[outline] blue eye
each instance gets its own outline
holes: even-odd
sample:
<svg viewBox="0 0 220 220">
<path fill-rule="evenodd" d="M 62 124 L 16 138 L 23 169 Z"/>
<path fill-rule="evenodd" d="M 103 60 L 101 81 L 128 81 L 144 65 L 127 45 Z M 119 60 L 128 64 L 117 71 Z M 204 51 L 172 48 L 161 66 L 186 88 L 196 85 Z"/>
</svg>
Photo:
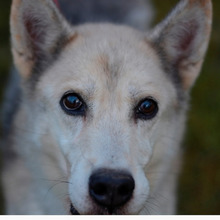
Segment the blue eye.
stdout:
<svg viewBox="0 0 220 220">
<path fill-rule="evenodd" d="M 83 102 L 81 97 L 77 94 L 73 93 L 66 93 L 61 99 L 60 104 L 62 108 L 67 114 L 76 115 L 84 115 L 85 111 L 85 106 L 84 102 Z"/>
<path fill-rule="evenodd" d="M 136 110 L 136 117 L 142 119 L 147 120 L 151 119 L 156 116 L 156 115 L 158 111 L 158 107 L 157 102 L 150 98 L 148 98 L 144 100 L 139 103 L 135 110 Z"/>
</svg>

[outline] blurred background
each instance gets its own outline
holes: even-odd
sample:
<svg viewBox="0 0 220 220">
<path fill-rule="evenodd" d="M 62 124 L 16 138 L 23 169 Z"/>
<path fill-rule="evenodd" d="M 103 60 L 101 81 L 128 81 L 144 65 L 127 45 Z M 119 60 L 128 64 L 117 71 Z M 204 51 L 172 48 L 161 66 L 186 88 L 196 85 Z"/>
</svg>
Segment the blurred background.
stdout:
<svg viewBox="0 0 220 220">
<path fill-rule="evenodd" d="M 205 62 L 200 76 L 195 86 L 192 91 L 191 108 L 189 112 L 187 131 L 185 140 L 183 146 L 185 149 L 184 161 L 178 189 L 178 214 L 201 215 L 213 215 L 220 214 L 220 12 L 220 1 L 213 0 L 214 8 L 214 20 L 211 41 Z M 12 63 L 12 59 L 9 44 L 9 14 L 11 1 L 5 0 L 0 2 L 0 103 L 3 98 L 3 93 L 8 80 L 9 72 Z M 156 9 L 156 15 L 154 21 L 155 24 L 165 17 L 169 11 L 179 0 L 151 0 Z M 2 193 L 0 190 L 0 214 L 4 214 L 4 203 L 2 197 Z"/>
</svg>

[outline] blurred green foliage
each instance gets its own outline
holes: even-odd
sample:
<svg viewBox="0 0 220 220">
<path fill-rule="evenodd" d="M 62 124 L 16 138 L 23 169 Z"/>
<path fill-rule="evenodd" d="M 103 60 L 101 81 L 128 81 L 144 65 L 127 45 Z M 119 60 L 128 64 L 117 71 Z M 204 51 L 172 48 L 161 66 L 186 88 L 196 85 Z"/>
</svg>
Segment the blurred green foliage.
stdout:
<svg viewBox="0 0 220 220">
<path fill-rule="evenodd" d="M 1 102 L 6 83 L 7 82 L 8 74 L 11 62 L 11 56 L 9 46 L 9 14 L 11 1 L 5 0 L 0 2 L 0 105 L 1 103 Z M 3 201 L 2 191 L 0 190 L 0 214 L 4 214 L 4 205 L 2 201 Z M 0 187 L 1 189 L 1 180 L 0 182 Z M 0 152 L 0 158 L 1 156 L 1 150 Z M 1 128 L 0 130 L 0 135 L 1 133 Z M 1 170 L 1 165 L 0 168 Z"/>
<path fill-rule="evenodd" d="M 185 141 L 183 145 L 185 149 L 185 156 L 178 192 L 179 196 L 178 211 L 179 214 L 220 214 L 220 72 L 219 74 L 220 60 L 220 1 L 213 0 L 214 8 L 214 17 L 213 30 L 209 50 L 200 76 L 192 92 L 191 110 L 189 112 L 188 129 L 187 129 Z M 9 14 L 11 1 L 5 0 L 0 2 L 0 99 L 1 101 L 7 79 L 10 66 L 12 62 L 9 46 Z M 161 20 L 178 1 L 176 0 L 152 0 L 158 10 L 157 13 L 155 23 Z M 0 205 L 0 213 L 3 213 L 3 205 Z"/>
<path fill-rule="evenodd" d="M 7 1 L 9 0 L 5 1 L 1 1 L 0 4 L 0 100 L 1 100 L 3 92 L 3 90 L 5 87 L 6 79 L 7 81 L 8 72 L 11 62 L 11 56 L 9 46 L 9 14 L 11 1 Z"/>
</svg>

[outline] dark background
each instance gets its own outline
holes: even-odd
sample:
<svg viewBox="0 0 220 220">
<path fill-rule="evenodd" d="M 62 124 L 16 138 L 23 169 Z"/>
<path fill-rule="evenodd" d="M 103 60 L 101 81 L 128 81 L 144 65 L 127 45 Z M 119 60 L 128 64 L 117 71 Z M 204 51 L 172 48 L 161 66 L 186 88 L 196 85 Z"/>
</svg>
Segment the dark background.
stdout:
<svg viewBox="0 0 220 220">
<path fill-rule="evenodd" d="M 213 30 L 209 50 L 200 76 L 192 92 L 191 110 L 189 111 L 188 124 L 185 141 L 183 145 L 185 152 L 184 162 L 178 191 L 179 197 L 178 210 L 178 214 L 208 214 L 212 215 L 216 214 L 220 214 L 220 71 L 219 73 L 220 62 L 220 1 L 214 0 L 214 17 Z M 3 92 L 7 82 L 9 70 L 12 63 L 12 59 L 9 44 L 9 14 L 11 1 L 5 0 L 0 2 L 0 101 L 2 100 Z M 155 23 L 161 20 L 178 1 L 176 0 L 152 0 L 157 10 Z M 4 213 L 3 202 L 0 202 L 0 214 Z"/>
</svg>

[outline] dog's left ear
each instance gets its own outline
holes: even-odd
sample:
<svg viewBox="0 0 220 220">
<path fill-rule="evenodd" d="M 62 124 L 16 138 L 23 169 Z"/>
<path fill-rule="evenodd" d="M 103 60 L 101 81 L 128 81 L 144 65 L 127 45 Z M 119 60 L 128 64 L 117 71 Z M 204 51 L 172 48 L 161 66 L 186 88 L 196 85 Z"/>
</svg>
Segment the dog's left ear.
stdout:
<svg viewBox="0 0 220 220">
<path fill-rule="evenodd" d="M 212 5 L 211 0 L 182 0 L 166 19 L 154 29 L 150 37 L 155 47 L 160 55 L 165 67 L 167 72 L 174 72 L 172 74 L 179 74 L 172 76 L 181 80 L 182 85 L 185 90 L 187 90 L 191 88 L 199 74 L 203 61 L 208 45 L 210 36 L 212 20 Z"/>
</svg>

